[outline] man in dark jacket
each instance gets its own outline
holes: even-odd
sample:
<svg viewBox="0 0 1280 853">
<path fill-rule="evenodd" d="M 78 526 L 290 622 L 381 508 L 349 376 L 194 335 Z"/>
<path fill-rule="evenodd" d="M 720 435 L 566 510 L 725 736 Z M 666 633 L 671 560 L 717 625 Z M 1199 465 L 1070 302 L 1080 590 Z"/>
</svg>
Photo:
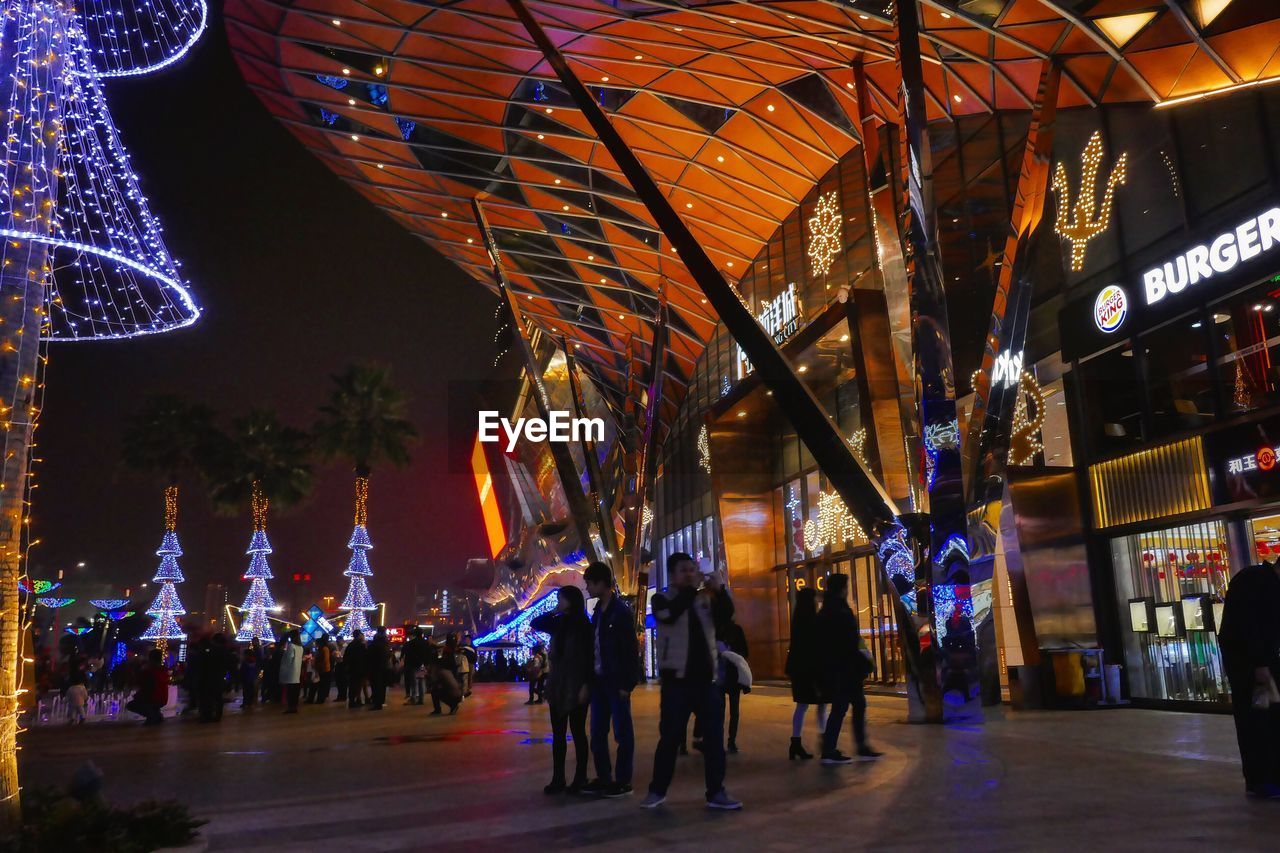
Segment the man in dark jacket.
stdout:
<svg viewBox="0 0 1280 853">
<path fill-rule="evenodd" d="M 403 655 L 403 662 L 406 679 L 410 685 L 410 689 L 406 704 L 416 704 L 421 706 L 424 702 L 426 677 L 425 673 L 428 661 L 428 654 L 429 644 L 424 635 L 423 629 L 419 626 L 414 628 L 412 638 L 405 643 Z"/>
<path fill-rule="evenodd" d="M 1280 562 L 1250 566 L 1242 570 L 1231 580 L 1225 599 L 1219 642 L 1232 695 L 1232 705 L 1247 795 L 1267 799 L 1280 799 L 1280 703 L 1273 702 L 1266 708 L 1254 706 L 1255 689 L 1264 695 L 1280 678 Z"/>
<path fill-rule="evenodd" d="M 370 711 L 382 710 L 385 703 L 388 684 L 391 676 L 391 650 L 385 626 L 379 626 L 376 630 L 374 639 L 369 643 L 367 661 L 371 692 Z"/>
<path fill-rule="evenodd" d="M 713 679 L 717 668 L 716 628 L 732 619 L 734 607 L 720 572 L 713 572 L 700 587 L 701 575 L 696 561 L 690 555 L 678 552 L 667 558 L 671 587 L 653 596 L 652 610 L 658 625 L 658 665 L 661 682 L 659 737 L 650 789 L 641 806 L 654 809 L 663 803 L 674 773 L 678 750 L 685 739 L 689 716 L 694 713 L 701 722 L 705 742 L 704 758 L 707 808 L 738 810 L 743 804 L 729 796 L 723 785 L 725 771 L 723 694 Z"/>
<path fill-rule="evenodd" d="M 848 576 L 839 572 L 828 575 L 822 608 L 817 616 L 821 675 L 824 692 L 830 697 L 831 709 L 823 740 L 822 764 L 848 764 L 854 761 L 837 749 L 844 716 L 852 709 L 854 736 L 859 760 L 874 760 L 882 755 L 869 746 L 866 734 L 866 702 L 863 683 L 871 671 L 871 664 L 860 648 L 860 631 L 858 621 L 848 602 Z"/>
<path fill-rule="evenodd" d="M 631 693 L 640 681 L 642 674 L 633 612 L 615 593 L 613 572 L 606 563 L 593 562 L 585 569 L 584 578 L 589 596 L 597 599 L 592 624 L 593 646 L 593 675 L 590 688 L 590 740 L 597 778 L 584 787 L 584 792 L 613 798 L 631 794 L 634 757 L 634 733 L 631 710 Z M 611 722 L 617 747 L 616 775 L 611 765 L 608 735 Z"/>
<path fill-rule="evenodd" d="M 367 648 L 363 634 L 356 630 L 344 652 L 343 660 L 346 666 L 348 689 L 348 708 L 355 708 L 363 705 L 363 684 L 366 676 Z"/>
</svg>

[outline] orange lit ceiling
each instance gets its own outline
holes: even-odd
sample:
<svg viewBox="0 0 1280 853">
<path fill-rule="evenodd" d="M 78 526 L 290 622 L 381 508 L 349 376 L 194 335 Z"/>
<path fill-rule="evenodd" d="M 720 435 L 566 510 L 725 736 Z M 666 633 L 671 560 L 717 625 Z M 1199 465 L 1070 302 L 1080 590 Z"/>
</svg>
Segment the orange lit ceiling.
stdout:
<svg viewBox="0 0 1280 853">
<path fill-rule="evenodd" d="M 628 335 L 643 377 L 659 286 L 673 308 L 665 419 L 671 417 L 716 321 L 698 290 L 503 0 L 404 2 L 400 0 L 226 0 L 228 36 L 246 81 L 273 113 L 317 156 L 380 208 L 490 288 L 492 276 L 470 211 L 471 198 L 481 196 L 525 315 L 552 334 L 565 336 L 615 407 L 626 395 Z M 886 0 L 711 2 L 687 0 L 530 0 L 529 5 L 728 278 L 735 280 L 806 193 L 857 141 L 850 63 L 863 59 L 871 88 L 871 110 L 883 119 L 893 115 L 897 80 Z M 1166 102 L 1280 77 L 1280 3 L 1273 0 L 923 0 L 920 5 L 929 114 L 935 118 L 1031 106 L 1042 59 L 1053 54 L 1063 62 L 1062 107 L 1122 101 Z"/>
</svg>

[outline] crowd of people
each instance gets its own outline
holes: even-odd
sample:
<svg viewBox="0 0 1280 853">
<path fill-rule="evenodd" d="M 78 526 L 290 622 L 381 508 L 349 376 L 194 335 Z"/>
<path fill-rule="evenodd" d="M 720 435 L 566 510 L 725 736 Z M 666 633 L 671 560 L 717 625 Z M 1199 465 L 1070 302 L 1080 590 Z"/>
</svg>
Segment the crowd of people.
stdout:
<svg viewBox="0 0 1280 853">
<path fill-rule="evenodd" d="M 301 705 L 344 701 L 350 709 L 383 710 L 390 688 L 402 683 L 406 705 L 424 705 L 429 696 L 433 715 L 456 714 L 476 678 L 503 680 L 523 676 L 528 683 L 528 704 L 547 704 L 552 732 L 552 779 L 543 790 L 617 798 L 633 793 L 635 740 L 630 697 L 643 678 L 635 614 L 617 593 L 611 567 L 595 561 L 584 572 L 586 594 L 576 586 L 560 587 L 557 609 L 532 619 L 529 627 L 548 636 L 522 663 L 498 650 L 481 665 L 470 635 L 449 634 L 441 643 L 415 627 L 403 643 L 394 646 L 382 626 L 368 640 L 359 631 L 347 642 L 324 635 L 306 644 L 295 629 L 276 642 L 239 647 L 220 632 L 199 638 L 189 648 L 186 661 L 169 671 L 159 650 L 126 670 L 135 694 L 125 707 L 152 725 L 163 722 L 171 681 L 185 688 L 186 709 L 203 723 L 218 723 L 225 705 L 238 699 L 243 710 L 278 702 L 285 714 L 297 714 Z M 703 752 L 706 805 L 731 811 L 743 807 L 725 788 L 726 753 L 738 752 L 742 697 L 753 688 L 748 644 L 721 571 L 704 575 L 690 554 L 672 553 L 667 562 L 671 585 L 652 597 L 660 694 L 658 738 L 644 808 L 654 808 L 664 803 L 681 754 L 688 754 L 687 729 L 693 719 L 693 747 Z M 795 705 L 789 758 L 813 759 L 802 743 L 803 727 L 810 705 L 815 707 L 821 738 L 821 763 L 832 765 L 879 757 L 867 740 L 864 682 L 872 671 L 848 597 L 848 576 L 831 574 L 820 610 L 812 588 L 797 593 L 786 666 Z M 68 662 L 64 690 L 72 720 L 83 719 L 87 691 L 105 679 L 100 662 L 73 654 Z M 847 756 L 837 748 L 845 717 L 851 715 L 855 756 Z M 575 748 L 571 777 L 565 772 L 570 734 Z M 597 601 L 593 614 L 587 614 L 587 596 Z"/>
<path fill-rule="evenodd" d="M 548 647 L 536 647 L 528 665 L 529 704 L 547 702 L 552 730 L 552 780 L 544 789 L 549 795 L 564 792 L 619 797 L 632 793 L 634 742 L 630 698 L 641 677 L 634 615 L 615 594 L 611 570 L 604 563 L 592 563 L 584 574 L 588 595 L 598 600 L 593 616 L 588 616 L 583 592 L 575 587 L 562 587 L 556 611 L 533 618 L 529 626 L 550 636 Z M 657 666 L 661 687 L 658 741 L 648 791 L 640 806 L 652 809 L 664 804 L 681 754 L 687 754 L 688 724 L 693 717 L 693 746 L 704 754 L 705 798 L 709 809 L 738 810 L 743 805 L 725 790 L 726 752 L 737 752 L 742 697 L 752 686 L 747 637 L 734 618 L 734 605 L 721 572 L 703 575 L 691 555 L 673 552 L 667 562 L 671 585 L 653 596 L 652 609 L 657 628 Z M 813 590 L 802 590 L 798 598 L 787 668 L 796 705 L 789 756 L 793 759 L 813 758 L 801 745 L 802 727 L 809 705 L 815 705 L 822 735 L 821 762 L 831 766 L 880 757 L 867 740 L 864 683 L 873 666 L 862 644 L 857 619 L 848 602 L 848 576 L 831 574 L 820 611 Z M 837 748 L 846 715 L 851 715 L 856 757 L 847 756 Z M 575 752 L 572 779 L 566 774 L 567 737 L 571 733 Z M 617 766 L 611 765 L 608 736 L 611 726 L 617 748 Z M 596 779 L 588 780 L 588 757 L 594 759 Z"/>
</svg>

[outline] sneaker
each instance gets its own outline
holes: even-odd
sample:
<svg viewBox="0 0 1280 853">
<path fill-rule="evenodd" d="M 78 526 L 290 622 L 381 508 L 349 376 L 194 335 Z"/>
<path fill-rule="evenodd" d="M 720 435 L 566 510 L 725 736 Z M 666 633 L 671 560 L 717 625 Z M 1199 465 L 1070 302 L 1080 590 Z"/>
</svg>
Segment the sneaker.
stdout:
<svg viewBox="0 0 1280 853">
<path fill-rule="evenodd" d="M 743 806 L 742 802 L 733 798 L 723 789 L 711 797 L 707 798 L 706 803 L 707 808 L 723 810 L 740 810 Z"/>
<path fill-rule="evenodd" d="M 619 783 L 609 787 L 602 795 L 606 798 L 620 798 L 630 796 L 633 792 L 633 787 L 629 784 L 623 784 Z"/>
<path fill-rule="evenodd" d="M 838 751 L 823 755 L 821 759 L 820 763 L 824 765 L 844 765 L 853 763 L 854 759 Z"/>
<path fill-rule="evenodd" d="M 591 780 L 582 786 L 580 793 L 590 796 L 602 796 L 613 787 L 613 783 L 596 778 Z"/>
<path fill-rule="evenodd" d="M 666 795 L 658 793 L 650 790 L 641 802 L 640 807 L 646 809 L 653 809 L 662 805 L 666 799 Z"/>
<path fill-rule="evenodd" d="M 882 752 L 875 750 L 868 746 L 862 746 L 857 751 L 857 758 L 861 761 L 873 761 L 883 756 Z"/>
<path fill-rule="evenodd" d="M 579 779 L 574 779 L 565 789 L 566 794 L 577 795 L 581 793 L 587 782 Z"/>
<path fill-rule="evenodd" d="M 544 794 L 551 795 L 562 793 L 566 790 L 566 784 L 562 781 L 553 781 L 544 787 Z"/>
</svg>

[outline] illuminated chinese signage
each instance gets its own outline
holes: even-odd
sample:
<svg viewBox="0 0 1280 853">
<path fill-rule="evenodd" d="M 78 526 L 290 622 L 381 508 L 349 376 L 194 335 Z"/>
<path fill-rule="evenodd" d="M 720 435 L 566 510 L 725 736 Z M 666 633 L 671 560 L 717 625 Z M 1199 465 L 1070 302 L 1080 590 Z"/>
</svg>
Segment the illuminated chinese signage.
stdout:
<svg viewBox="0 0 1280 853">
<path fill-rule="evenodd" d="M 795 283 L 790 283 L 786 290 L 771 300 L 762 300 L 763 309 L 757 316 L 758 321 L 764 329 L 779 345 L 796 333 L 801 313 L 800 302 L 795 289 Z M 737 373 L 738 379 L 744 378 L 752 372 L 753 368 L 742 348 L 738 346 Z"/>
<path fill-rule="evenodd" d="M 1265 446 L 1253 453 L 1229 459 L 1226 463 L 1227 474 L 1241 474 L 1254 471 L 1270 471 L 1276 466 L 1277 458 L 1280 448 Z"/>
</svg>

